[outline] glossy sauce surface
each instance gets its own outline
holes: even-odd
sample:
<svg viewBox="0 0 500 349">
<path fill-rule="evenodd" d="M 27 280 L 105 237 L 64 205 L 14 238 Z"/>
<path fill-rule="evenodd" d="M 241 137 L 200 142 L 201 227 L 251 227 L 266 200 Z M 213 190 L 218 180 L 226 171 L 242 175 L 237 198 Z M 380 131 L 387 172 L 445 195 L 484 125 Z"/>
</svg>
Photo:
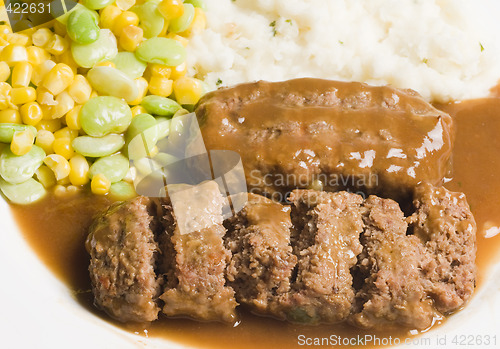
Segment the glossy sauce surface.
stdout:
<svg viewBox="0 0 500 349">
<path fill-rule="evenodd" d="M 453 180 L 446 185 L 451 190 L 464 191 L 477 221 L 478 229 L 478 246 L 477 261 L 479 270 L 478 287 L 482 286 L 483 282 L 488 275 L 488 267 L 499 261 L 500 252 L 500 235 L 485 238 L 485 231 L 492 227 L 500 227 L 500 180 L 497 175 L 500 171 L 500 158 L 498 154 L 500 147 L 500 97 L 439 106 L 452 115 L 455 121 L 456 139 L 453 157 L 454 168 Z M 87 230 L 93 215 L 104 208 L 109 203 L 104 199 L 80 195 L 76 198 L 58 199 L 50 197 L 41 202 L 31 206 L 13 206 L 12 210 L 26 239 L 47 266 L 68 285 L 82 305 L 104 319 L 109 320 L 106 316 L 93 307 L 87 271 L 88 259 L 84 246 Z M 241 324 L 235 328 L 216 323 L 203 323 L 182 319 L 163 319 L 146 328 L 139 326 L 128 326 L 127 329 L 142 335 L 157 336 L 202 348 L 289 348 L 298 347 L 298 335 L 309 337 L 327 337 L 334 335 L 352 338 L 367 333 L 344 325 L 309 327 L 294 325 L 267 318 L 257 317 L 243 311 Z M 378 333 L 379 336 L 405 337 L 408 333 Z"/>
</svg>

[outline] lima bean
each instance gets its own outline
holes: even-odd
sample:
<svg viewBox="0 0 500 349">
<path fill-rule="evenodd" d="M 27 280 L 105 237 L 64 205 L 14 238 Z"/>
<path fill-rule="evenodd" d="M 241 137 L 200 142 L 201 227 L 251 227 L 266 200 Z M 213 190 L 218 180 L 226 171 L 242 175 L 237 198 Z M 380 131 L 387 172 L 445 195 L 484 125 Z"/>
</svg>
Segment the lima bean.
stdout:
<svg viewBox="0 0 500 349">
<path fill-rule="evenodd" d="M 194 7 L 192 4 L 188 3 L 184 3 L 184 13 L 178 18 L 176 18 L 170 21 L 168 29 L 169 32 L 177 33 L 182 32 L 188 29 L 190 25 L 193 20 L 195 12 Z"/>
<path fill-rule="evenodd" d="M 95 9 L 93 10 L 101 9 L 113 3 L 116 0 L 83 0 L 82 2 L 84 6 L 90 9 Z"/>
<path fill-rule="evenodd" d="M 99 32 L 98 39 L 90 44 L 80 44 L 72 41 L 71 48 L 72 55 L 76 63 L 83 68 L 92 68 L 97 63 L 104 60 L 112 60 L 117 55 L 118 51 L 116 38 L 109 29 L 101 29 Z"/>
<path fill-rule="evenodd" d="M 80 112 L 79 116 L 81 127 L 88 135 L 96 137 L 101 137 L 111 133 L 121 133 L 125 131 L 131 123 L 132 115 L 130 108 L 124 101 L 115 97 L 107 96 L 100 96 L 91 99 L 85 103 Z"/>
<path fill-rule="evenodd" d="M 204 1 L 202 0 L 184 0 L 185 5 L 187 3 L 191 4 L 195 7 L 201 8 L 202 10 L 206 10 L 206 5 Z"/>
<path fill-rule="evenodd" d="M 35 137 L 36 137 L 37 133 L 37 131 L 35 127 L 28 125 L 19 124 L 13 123 L 0 123 L 0 142 L 5 143 L 10 143 L 12 140 L 14 133 L 18 131 L 25 131 L 26 129 L 30 129 Z"/>
<path fill-rule="evenodd" d="M 130 183 L 123 181 L 117 181 L 119 182 L 112 183 L 110 189 L 109 193 L 110 195 L 112 200 L 116 200 L 123 201 L 130 199 L 136 196 L 137 195 L 134 186 Z"/>
<path fill-rule="evenodd" d="M 115 68 L 106 66 L 98 66 L 91 69 L 87 74 L 87 79 L 95 90 L 103 94 L 125 99 L 128 102 L 135 100 L 138 97 L 139 93 L 136 83 L 125 73 Z"/>
<path fill-rule="evenodd" d="M 124 52 L 119 52 L 112 62 L 114 63 L 117 69 L 128 75 L 131 79 L 135 79 L 142 76 L 148 64 L 140 60 L 136 57 L 134 53 L 130 52 L 122 51 Z"/>
<path fill-rule="evenodd" d="M 177 66 L 183 63 L 186 58 L 186 51 L 183 45 L 176 40 L 162 37 L 155 37 L 144 41 L 140 44 L 135 52 L 138 59 L 150 63 L 156 63 L 169 66 Z"/>
<path fill-rule="evenodd" d="M 89 170 L 89 174 L 91 178 L 98 174 L 102 174 L 112 183 L 118 182 L 124 178 L 127 173 L 129 169 L 129 160 L 124 156 L 120 154 L 115 154 L 109 156 L 103 157 L 99 159 L 91 165 Z"/>
<path fill-rule="evenodd" d="M 130 126 L 127 131 L 126 137 L 128 145 L 127 146 L 127 152 L 130 160 L 135 160 L 149 155 L 155 146 L 158 140 L 158 129 L 156 120 L 151 114 L 139 114 L 133 118 Z"/>
<path fill-rule="evenodd" d="M 153 95 L 149 95 L 142 98 L 141 105 L 145 108 L 147 112 L 153 115 L 162 116 L 166 116 L 171 117 L 179 110 L 183 108 L 175 101 L 171 99 L 165 97 Z"/>
<path fill-rule="evenodd" d="M 5 148 L 0 156 L 0 176 L 6 181 L 13 184 L 18 184 L 26 181 L 33 176 L 35 172 L 42 164 L 46 154 L 43 149 L 35 145 L 34 144 L 29 152 L 21 156 L 14 155 L 9 148 Z"/>
<path fill-rule="evenodd" d="M 0 189 L 5 196 L 13 203 L 22 205 L 26 205 L 37 201 L 45 196 L 46 191 L 42 184 L 30 177 L 27 181 L 17 184 L 13 184 L 6 181 L 0 178 Z"/>
<path fill-rule="evenodd" d="M 111 134 L 101 137 L 84 136 L 76 137 L 72 142 L 72 146 L 75 151 L 81 155 L 89 157 L 101 157 L 110 155 L 118 151 L 122 148 L 125 143 L 124 137 L 122 135 L 114 134 Z"/>
<path fill-rule="evenodd" d="M 94 11 L 86 9 L 79 9 L 71 12 L 68 18 L 67 25 L 67 32 L 70 38 L 74 41 L 81 44 L 89 44 L 97 40 L 99 36 L 99 31 L 100 29 L 98 25 L 99 21 L 98 14 Z"/>
<path fill-rule="evenodd" d="M 145 38 L 150 38 L 158 36 L 161 32 L 163 28 L 165 22 L 164 18 L 157 9 L 160 2 L 159 0 L 150 0 L 140 5 L 137 5 L 131 8 L 130 11 L 135 12 L 138 16 L 140 21 L 139 26 L 143 29 L 143 33 Z"/>
<path fill-rule="evenodd" d="M 170 129 L 171 119 L 169 119 L 165 117 L 156 117 L 158 132 L 158 140 L 162 139 L 168 136 L 169 135 Z"/>
</svg>

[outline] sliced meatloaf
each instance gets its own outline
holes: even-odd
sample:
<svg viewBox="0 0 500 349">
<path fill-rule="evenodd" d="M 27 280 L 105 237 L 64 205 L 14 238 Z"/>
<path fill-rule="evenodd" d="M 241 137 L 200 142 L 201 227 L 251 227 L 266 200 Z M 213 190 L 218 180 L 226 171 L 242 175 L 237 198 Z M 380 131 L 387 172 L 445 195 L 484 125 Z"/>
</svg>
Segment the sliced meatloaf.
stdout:
<svg viewBox="0 0 500 349">
<path fill-rule="evenodd" d="M 228 283 L 235 291 L 238 302 L 248 305 L 253 311 L 281 318 L 285 317 L 283 306 L 290 291 L 290 282 L 297 258 L 292 252 L 290 244 L 290 230 L 291 226 L 290 213 L 290 207 L 279 204 L 259 195 L 249 194 L 246 206 L 235 216 L 225 221 L 224 225 L 229 229 L 224 239 L 227 247 L 232 253 L 232 257 L 227 269 L 227 275 Z"/>
<path fill-rule="evenodd" d="M 157 257 L 158 245 L 156 241 L 149 198 L 143 197 L 138 197 L 130 201 L 113 205 L 95 220 L 91 228 L 87 243 L 91 258 L 89 269 L 96 305 L 105 311 L 112 317 L 123 322 L 146 322 L 156 320 L 160 309 L 156 301 L 160 290 L 160 281 L 155 272 Z"/>
<path fill-rule="evenodd" d="M 350 270 L 356 263 L 356 256 L 360 253 L 362 248 L 359 240 L 359 236 L 363 229 L 361 205 L 363 198 L 358 195 L 346 192 L 330 193 L 311 190 L 296 190 L 291 193 L 290 200 L 292 204 L 292 244 L 298 260 L 297 276 L 292 288 L 289 301 L 288 319 L 295 322 L 310 323 L 334 323 L 344 320 L 349 316 L 354 298 L 354 292 Z"/>
<path fill-rule="evenodd" d="M 415 191 L 414 200 L 416 211 L 408 220 L 415 236 L 420 239 L 429 258 L 421 260 L 424 287 L 434 301 L 436 309 L 443 313 L 447 313 L 455 310 L 462 306 L 471 296 L 474 290 L 476 273 L 475 259 L 476 253 L 476 224 L 464 194 L 449 191 L 443 187 L 435 187 L 425 183 L 418 186 Z"/>
</svg>

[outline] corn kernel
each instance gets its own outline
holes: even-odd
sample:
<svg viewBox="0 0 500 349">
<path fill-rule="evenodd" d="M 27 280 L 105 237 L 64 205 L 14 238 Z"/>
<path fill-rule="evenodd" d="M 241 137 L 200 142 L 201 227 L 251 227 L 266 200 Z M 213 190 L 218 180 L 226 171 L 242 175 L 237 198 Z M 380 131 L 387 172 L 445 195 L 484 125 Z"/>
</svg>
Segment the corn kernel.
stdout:
<svg viewBox="0 0 500 349">
<path fill-rule="evenodd" d="M 9 25 L 3 24 L 4 25 L 0 25 L 0 37 L 3 37 L 7 35 L 5 34 L 12 33 L 11 27 Z"/>
<path fill-rule="evenodd" d="M 68 92 L 75 102 L 79 104 L 83 104 L 89 100 L 92 91 L 92 87 L 86 78 L 81 74 L 76 75 L 74 80 L 68 89 Z"/>
<path fill-rule="evenodd" d="M 61 129 L 55 132 L 54 131 L 54 136 L 56 139 L 61 138 L 68 138 L 71 140 L 72 140 L 78 136 L 78 131 L 76 130 L 70 129 L 69 127 L 65 127 Z"/>
<path fill-rule="evenodd" d="M 203 86 L 201 81 L 197 79 L 189 77 L 181 77 L 174 81 L 173 88 L 177 102 L 181 104 L 196 104 L 202 96 L 203 92 Z"/>
<path fill-rule="evenodd" d="M 55 62 L 51 60 L 47 60 L 36 66 L 35 66 L 32 73 L 31 82 L 35 85 L 39 87 L 40 87 L 42 81 L 48 73 L 49 72 L 56 66 Z"/>
<path fill-rule="evenodd" d="M 36 100 L 36 92 L 34 88 L 32 87 L 21 87 L 17 88 L 13 88 L 11 91 L 11 99 L 12 103 L 17 105 L 26 103 L 31 102 Z"/>
<path fill-rule="evenodd" d="M 0 123 L 22 123 L 22 120 L 19 111 L 14 109 L 8 109 L 0 111 Z"/>
<path fill-rule="evenodd" d="M 52 118 L 56 119 L 59 118 L 63 117 L 66 113 L 73 109 L 75 103 L 73 99 L 69 94 L 68 92 L 64 91 L 63 90 L 56 98 L 56 105 L 51 108 L 53 108 L 52 113 Z"/>
<path fill-rule="evenodd" d="M 147 93 L 148 89 L 148 84 L 147 80 L 142 77 L 138 77 L 140 78 L 135 79 L 135 82 L 139 92 L 138 97 L 134 100 L 127 103 L 130 105 L 136 105 L 140 104 L 142 100 Z"/>
<path fill-rule="evenodd" d="M 58 154 L 52 154 L 45 157 L 44 162 L 54 173 L 56 180 L 58 181 L 69 176 L 70 170 L 70 166 L 68 160 L 62 156 Z"/>
<path fill-rule="evenodd" d="M 97 195 L 104 195 L 108 193 L 111 185 L 111 182 L 102 174 L 98 174 L 94 176 L 93 177 L 91 183 L 91 192 Z"/>
<path fill-rule="evenodd" d="M 27 61 L 17 63 L 13 68 L 12 71 L 11 83 L 12 87 L 27 87 L 30 83 L 33 70 L 32 65 Z"/>
<path fill-rule="evenodd" d="M 100 66 L 103 66 L 107 67 L 116 68 L 116 66 L 114 62 L 110 61 L 101 61 L 94 65 L 98 67 Z"/>
<path fill-rule="evenodd" d="M 81 129 L 81 127 L 79 119 L 79 114 L 82 107 L 83 106 L 79 105 L 75 107 L 65 115 L 66 125 L 71 129 L 77 131 Z"/>
<path fill-rule="evenodd" d="M 16 106 L 11 103 L 11 99 L 10 94 L 12 88 L 8 83 L 4 82 L 0 82 L 0 110 L 4 110 L 8 108 L 17 108 Z"/>
<path fill-rule="evenodd" d="M 136 49 L 143 39 L 143 29 L 137 26 L 132 25 L 128 25 L 122 28 L 118 41 L 120 45 L 124 50 L 132 52 L 136 50 Z"/>
<path fill-rule="evenodd" d="M 100 10 L 100 26 L 101 28 L 112 29 L 115 21 L 116 19 L 122 12 L 119 8 L 113 5 L 109 5 Z"/>
<path fill-rule="evenodd" d="M 148 88 L 150 93 L 156 95 L 164 96 L 168 96 L 172 93 L 173 89 L 173 81 L 167 78 L 159 76 L 153 76 L 150 80 Z"/>
<path fill-rule="evenodd" d="M 166 36 L 166 37 L 177 41 L 183 45 L 186 48 L 189 42 L 189 40 L 188 39 L 175 33 L 168 33 Z"/>
<path fill-rule="evenodd" d="M 172 71 L 170 79 L 175 80 L 185 75 L 187 71 L 187 66 L 186 62 L 183 62 L 183 63 L 175 67 L 173 67 Z"/>
<path fill-rule="evenodd" d="M 68 40 L 59 35 L 55 34 L 50 40 L 45 47 L 46 50 L 51 54 L 55 55 L 59 55 L 63 53 L 69 48 L 69 44 Z"/>
<path fill-rule="evenodd" d="M 20 107 L 20 112 L 21 118 L 23 123 L 27 125 L 35 125 L 42 120 L 43 116 L 43 114 L 42 110 L 40 106 L 37 102 L 29 102 Z"/>
<path fill-rule="evenodd" d="M 158 4 L 158 11 L 162 14 L 164 18 L 168 20 L 177 18 L 183 15 L 184 11 L 184 8 L 182 0 L 164 0 Z"/>
<path fill-rule="evenodd" d="M 54 35 L 50 29 L 46 28 L 41 28 L 34 32 L 32 36 L 32 44 L 38 47 L 43 47 L 48 44 L 48 42 L 52 39 L 53 35 Z"/>
<path fill-rule="evenodd" d="M 27 47 L 27 56 L 28 62 L 32 64 L 33 68 L 48 60 L 50 60 L 51 56 L 50 55 L 47 51 L 42 48 L 34 46 L 31 46 Z"/>
<path fill-rule="evenodd" d="M 57 103 L 53 94 L 43 87 L 39 86 L 36 90 L 37 94 L 37 101 L 40 105 L 45 106 L 55 106 Z M 44 115 L 46 119 L 50 119 L 51 118 L 49 115 L 45 114 Z"/>
<path fill-rule="evenodd" d="M 135 13 L 131 11 L 124 11 L 118 16 L 116 18 L 113 24 L 113 30 L 112 30 L 117 36 L 121 34 L 123 28 L 130 25 L 137 26 L 138 26 L 139 22 L 139 18 L 136 13 Z"/>
<path fill-rule="evenodd" d="M 170 21 L 165 19 L 164 21 L 164 25 L 163 25 L 162 29 L 158 35 L 159 36 L 166 36 L 168 31 L 168 28 L 170 24 Z"/>
<path fill-rule="evenodd" d="M 57 35 L 61 36 L 65 36 L 67 32 L 66 29 L 66 25 L 56 20 L 53 25 L 54 31 Z"/>
<path fill-rule="evenodd" d="M 74 74 L 71 68 L 67 65 L 63 63 L 58 63 L 46 74 L 42 81 L 42 86 L 48 89 L 53 95 L 57 95 L 63 91 L 69 86 L 71 85 L 74 79 Z"/>
<path fill-rule="evenodd" d="M 26 46 L 31 45 L 31 41 L 29 36 L 25 34 L 15 33 L 10 33 L 6 35 L 6 39 L 9 44 L 16 45 Z"/>
<path fill-rule="evenodd" d="M 9 77 L 11 72 L 9 67 L 7 63 L 2 61 L 0 63 L 0 80 L 1 82 L 5 82 Z"/>
<path fill-rule="evenodd" d="M 52 132 L 47 130 L 40 129 L 37 134 L 35 142 L 35 146 L 36 145 L 40 147 L 44 150 L 46 154 L 51 154 L 54 152 L 53 149 L 53 143 L 55 139 L 55 138 Z"/>
<path fill-rule="evenodd" d="M 69 161 L 70 167 L 70 171 L 69 178 L 71 183 L 76 186 L 84 185 L 89 182 L 89 165 L 85 157 L 81 156 L 83 155 L 75 154 Z"/>
<path fill-rule="evenodd" d="M 65 186 L 60 184 L 56 184 L 54 188 L 54 195 L 57 197 L 62 197 L 66 196 L 67 192 L 67 190 Z"/>
<path fill-rule="evenodd" d="M 61 128 L 61 119 L 54 119 L 48 120 L 44 117 L 39 123 L 34 126 L 39 130 L 46 130 L 51 132 L 55 132 Z M 43 111 L 43 107 L 42 105 L 42 109 Z"/>
<path fill-rule="evenodd" d="M 166 78 L 170 78 L 172 72 L 172 68 L 168 66 L 160 64 L 150 64 L 149 63 L 148 68 L 150 71 L 151 76 L 157 76 Z"/>
<path fill-rule="evenodd" d="M 131 108 L 132 115 L 133 117 L 140 114 L 147 113 L 147 110 L 143 107 L 141 105 L 137 105 Z"/>
<path fill-rule="evenodd" d="M 67 50 L 57 57 L 57 62 L 59 63 L 63 63 L 67 65 L 72 69 L 74 74 L 76 75 L 77 73 L 78 65 L 74 60 L 72 54 L 70 50 Z"/>
<path fill-rule="evenodd" d="M 120 10 L 125 11 L 126 11 L 135 5 L 136 1 L 134 0 L 116 0 L 115 3 L 115 4 Z"/>
<path fill-rule="evenodd" d="M 76 194 L 79 190 L 79 188 L 77 186 L 73 185 L 68 185 L 66 188 L 67 194 L 72 195 Z"/>
<path fill-rule="evenodd" d="M 71 138 L 67 137 L 56 137 L 53 143 L 53 149 L 55 153 L 55 154 L 60 155 L 67 160 L 68 160 L 74 155 L 74 151 L 71 144 L 72 140 Z"/>
<path fill-rule="evenodd" d="M 195 10 L 194 17 L 189 27 L 186 31 L 182 32 L 181 35 L 185 37 L 190 37 L 194 35 L 197 35 L 201 33 L 205 30 L 206 26 L 206 16 L 204 12 L 201 8 L 195 7 Z"/>
<path fill-rule="evenodd" d="M 35 138 L 33 132 L 28 129 L 27 130 L 15 132 L 12 139 L 10 147 L 12 153 L 16 155 L 20 156 L 24 155 L 30 151 L 33 145 L 34 139 Z"/>
<path fill-rule="evenodd" d="M 93 90 L 91 93 L 90 98 L 91 99 L 99 96 L 97 92 L 98 91 Z"/>
<path fill-rule="evenodd" d="M 53 187 L 57 182 L 53 171 L 45 165 L 41 165 L 35 172 L 36 179 L 47 189 Z"/>
<path fill-rule="evenodd" d="M 23 61 L 27 61 L 28 57 L 27 55 L 27 51 L 26 47 L 19 45 L 9 45 L 5 47 L 4 47 L 0 55 L 0 61 L 2 61 L 6 62 L 9 66 L 13 66 L 17 63 Z"/>
</svg>

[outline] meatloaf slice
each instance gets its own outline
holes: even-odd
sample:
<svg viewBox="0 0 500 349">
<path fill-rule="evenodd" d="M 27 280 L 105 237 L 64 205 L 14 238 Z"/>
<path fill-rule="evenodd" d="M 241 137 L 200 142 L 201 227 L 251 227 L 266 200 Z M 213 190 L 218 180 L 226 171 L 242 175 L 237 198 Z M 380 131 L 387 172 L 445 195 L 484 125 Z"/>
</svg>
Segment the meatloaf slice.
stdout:
<svg viewBox="0 0 500 349">
<path fill-rule="evenodd" d="M 201 320 L 221 321 L 233 323 L 236 321 L 236 302 L 233 289 L 226 286 L 225 273 L 226 267 L 231 257 L 231 253 L 224 246 L 223 240 L 226 230 L 222 224 L 223 220 L 222 215 L 223 199 L 216 182 L 206 182 L 202 187 L 194 186 L 188 197 L 183 198 L 184 192 L 177 192 L 176 197 L 182 204 L 182 212 L 176 211 L 170 196 L 163 202 L 166 240 L 163 236 L 163 252 L 169 261 L 165 265 L 169 264 L 173 271 L 167 273 L 167 278 L 166 290 L 160 297 L 164 302 L 163 312 L 169 316 L 187 316 Z M 178 226 L 179 215 L 187 215 L 197 216 L 199 222 L 213 222 L 200 230 L 182 234 Z M 190 223 L 188 217 L 181 218 L 188 227 Z"/>
<path fill-rule="evenodd" d="M 426 182 L 418 186 L 415 191 L 414 200 L 416 211 L 408 220 L 416 237 L 420 239 L 430 257 L 422 263 L 423 282 L 426 290 L 433 299 L 436 307 L 440 312 L 445 313 L 458 309 L 469 299 L 474 290 L 476 271 L 475 261 L 476 249 L 476 224 L 466 199 L 465 194 L 452 192 L 442 187 L 434 187 Z"/>
<path fill-rule="evenodd" d="M 363 206 L 365 210 L 363 217 L 365 228 L 361 236 L 363 251 L 358 257 L 357 271 L 365 280 L 356 295 L 356 302 L 353 313 L 349 320 L 355 325 L 362 328 L 383 328 L 399 326 L 420 329 L 424 329 L 430 326 L 435 314 L 431 302 L 426 299 L 426 294 L 421 282 L 419 267 L 421 260 L 426 258 L 425 254 L 419 239 L 413 236 L 406 236 L 407 226 L 404 216 L 397 203 L 389 199 L 384 199 L 371 195 L 365 202 Z"/>
<path fill-rule="evenodd" d="M 298 258 L 297 276 L 292 288 L 289 302 L 288 319 L 295 322 L 316 323 L 334 323 L 344 320 L 349 316 L 354 298 L 350 268 L 356 264 L 356 256 L 360 253 L 362 248 L 359 241 L 359 236 L 363 229 L 361 210 L 362 196 L 346 192 L 329 193 L 310 190 L 294 190 L 291 194 L 292 210 L 291 214 L 293 226 L 291 239 L 295 254 Z"/>
<path fill-rule="evenodd" d="M 227 279 L 235 291 L 237 299 L 240 303 L 249 305 L 253 311 L 281 318 L 285 317 L 282 305 L 290 290 L 290 281 L 297 258 L 292 252 L 290 244 L 290 230 L 291 226 L 290 213 L 290 207 L 279 204 L 259 195 L 249 194 L 246 206 L 235 216 L 225 221 L 224 224 L 228 230 L 224 240 L 227 247 L 232 253 L 232 257 L 227 269 Z"/>
<path fill-rule="evenodd" d="M 158 247 L 152 227 L 153 218 L 150 214 L 150 202 L 148 198 L 140 196 L 130 201 L 113 205 L 105 212 L 95 220 L 91 228 L 87 243 L 91 257 L 89 269 L 96 305 L 104 310 L 112 317 L 123 322 L 146 322 L 156 320 L 160 308 L 156 302 L 160 289 L 160 282 L 155 273 L 155 269 Z"/>
</svg>

